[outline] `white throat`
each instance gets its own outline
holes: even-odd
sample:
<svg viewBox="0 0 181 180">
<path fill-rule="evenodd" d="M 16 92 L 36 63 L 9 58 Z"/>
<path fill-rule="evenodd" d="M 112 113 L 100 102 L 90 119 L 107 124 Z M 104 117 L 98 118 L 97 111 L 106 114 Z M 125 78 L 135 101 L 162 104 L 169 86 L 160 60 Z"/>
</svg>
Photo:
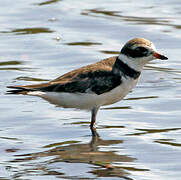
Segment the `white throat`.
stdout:
<svg viewBox="0 0 181 180">
<path fill-rule="evenodd" d="M 137 71 L 140 71 L 138 72 L 142 71 L 143 67 L 145 64 L 145 62 L 138 59 L 139 58 L 134 58 L 128 57 L 125 55 L 120 53 L 120 56 L 119 54 L 118 58 L 130 67 Z"/>
</svg>

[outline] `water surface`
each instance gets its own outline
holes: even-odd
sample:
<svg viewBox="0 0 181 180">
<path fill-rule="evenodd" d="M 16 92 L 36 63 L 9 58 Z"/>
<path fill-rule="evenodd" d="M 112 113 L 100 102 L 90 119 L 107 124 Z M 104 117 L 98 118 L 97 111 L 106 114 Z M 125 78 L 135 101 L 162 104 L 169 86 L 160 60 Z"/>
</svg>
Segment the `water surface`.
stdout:
<svg viewBox="0 0 181 180">
<path fill-rule="evenodd" d="M 176 0 L 155 1 L 120 1 L 116 0 L 108 1 L 102 0 L 98 1 L 92 0 L 78 1 L 68 0 L 45 0 L 13 1 L 7 0 L 0 3 L 1 28 L 0 59 L 1 86 L 0 103 L 0 151 L 1 155 L 0 170 L 0 179 L 16 179 L 21 180 L 48 179 L 103 179 L 150 180 L 154 179 L 167 180 L 179 180 L 181 175 L 181 164 L 180 160 L 181 154 L 181 127 L 180 123 L 181 111 L 181 76 L 180 53 L 181 31 L 181 18 L 180 1 Z M 101 109 L 97 117 L 97 130 L 99 137 L 92 137 L 89 128 L 90 112 L 59 108 L 37 97 L 10 95 L 5 95 L 7 85 L 31 84 L 45 82 L 73 69 L 118 54 L 122 46 L 128 40 L 135 37 L 143 37 L 153 41 L 159 51 L 169 57 L 169 61 L 154 61 L 145 67 L 138 85 L 123 101 Z"/>
</svg>

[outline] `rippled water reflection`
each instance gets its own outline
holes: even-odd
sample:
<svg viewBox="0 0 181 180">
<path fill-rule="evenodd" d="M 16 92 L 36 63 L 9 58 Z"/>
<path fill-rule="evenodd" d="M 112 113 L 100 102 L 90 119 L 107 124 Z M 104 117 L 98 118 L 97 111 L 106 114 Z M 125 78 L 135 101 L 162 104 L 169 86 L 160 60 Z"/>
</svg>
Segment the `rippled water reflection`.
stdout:
<svg viewBox="0 0 181 180">
<path fill-rule="evenodd" d="M 179 180 L 181 173 L 180 169 L 181 165 L 180 159 L 181 155 L 181 130 L 180 121 L 181 113 L 180 109 L 181 105 L 181 77 L 180 52 L 181 30 L 180 4 L 179 0 L 151 1 L 140 1 L 120 1 L 116 0 L 108 1 L 95 1 L 49 0 L 27 1 L 19 0 L 18 3 L 9 0 L 1 2 L 0 12 L 1 18 L 0 68 L 1 78 L 0 85 L 1 89 L 0 100 L 1 121 L 0 126 L 0 151 L 1 155 L 0 170 L 0 179 L 106 179 L 141 179 Z M 99 59 L 119 54 L 122 45 L 129 39 L 134 37 L 144 37 L 150 39 L 162 53 L 168 56 L 169 60 L 164 62 L 155 61 L 145 67 L 139 85 L 123 101 L 107 107 L 103 107 L 97 116 L 97 130 L 99 137 L 92 137 L 89 129 L 90 113 L 86 112 L 60 108 L 50 104 L 36 97 L 5 95 L 7 85 L 45 82 L 75 68 L 98 61 Z"/>
</svg>

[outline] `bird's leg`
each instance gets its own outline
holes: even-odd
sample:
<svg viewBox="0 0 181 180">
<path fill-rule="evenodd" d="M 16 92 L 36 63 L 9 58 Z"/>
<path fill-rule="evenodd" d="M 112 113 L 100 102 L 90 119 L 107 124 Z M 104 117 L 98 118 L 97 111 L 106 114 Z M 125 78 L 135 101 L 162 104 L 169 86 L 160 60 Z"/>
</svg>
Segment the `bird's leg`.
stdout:
<svg viewBox="0 0 181 180">
<path fill-rule="evenodd" d="M 94 132 L 95 132 L 94 126 L 96 121 L 96 116 L 99 109 L 99 107 L 94 107 L 91 112 L 91 119 L 90 128 L 94 137 L 95 134 Z"/>
<path fill-rule="evenodd" d="M 99 107 L 94 107 L 91 112 L 91 121 L 90 128 L 92 129 L 93 128 L 96 121 L 96 117 Z"/>
</svg>

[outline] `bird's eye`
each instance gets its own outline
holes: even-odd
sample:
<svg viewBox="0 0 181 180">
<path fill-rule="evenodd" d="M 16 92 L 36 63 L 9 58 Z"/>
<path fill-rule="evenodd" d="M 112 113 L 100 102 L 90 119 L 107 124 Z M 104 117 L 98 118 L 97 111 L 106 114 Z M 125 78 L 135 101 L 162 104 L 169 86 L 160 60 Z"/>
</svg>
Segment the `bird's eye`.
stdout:
<svg viewBox="0 0 181 180">
<path fill-rule="evenodd" d="M 134 50 L 141 52 L 143 54 L 147 54 L 148 50 L 144 47 L 138 47 Z"/>
</svg>

